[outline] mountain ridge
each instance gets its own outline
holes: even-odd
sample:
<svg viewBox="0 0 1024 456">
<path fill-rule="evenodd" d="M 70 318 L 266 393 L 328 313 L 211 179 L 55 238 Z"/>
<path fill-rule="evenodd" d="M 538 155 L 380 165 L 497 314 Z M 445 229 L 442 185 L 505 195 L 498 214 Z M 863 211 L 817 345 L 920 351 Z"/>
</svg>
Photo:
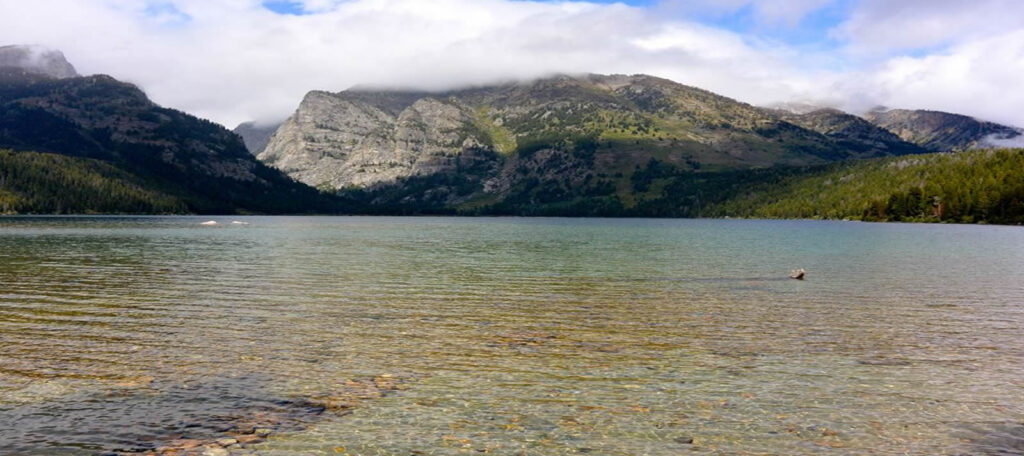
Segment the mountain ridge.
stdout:
<svg viewBox="0 0 1024 456">
<path fill-rule="evenodd" d="M 864 117 L 867 121 L 893 132 L 901 138 L 934 152 L 953 151 L 961 151 L 977 147 L 997 147 L 1000 145 L 992 141 L 1020 138 L 1024 133 L 1024 129 L 1002 125 L 992 122 L 982 121 L 969 116 L 940 111 L 877 108 L 866 113 Z"/>
<path fill-rule="evenodd" d="M 309 91 L 294 114 L 279 129 L 259 157 L 309 185 L 339 188 L 370 185 L 419 174 L 439 166 L 440 157 L 457 155 L 465 149 L 486 149 L 499 155 L 522 149 L 533 149 L 554 137 L 591 137 L 604 144 L 648 142 L 651 148 L 689 150 L 674 158 L 678 162 L 721 167 L 795 165 L 875 155 L 839 148 L 827 136 L 799 127 L 764 110 L 701 89 L 646 75 L 589 75 L 578 77 L 562 75 L 544 79 L 443 92 L 390 92 L 355 90 L 339 92 Z M 435 158 L 430 165 L 419 161 L 424 153 Z"/>
<path fill-rule="evenodd" d="M 255 160 L 237 136 L 217 124 L 175 110 L 157 106 L 137 87 L 105 75 L 59 78 L 9 67 L 0 70 L 0 147 L 19 151 L 48 153 L 100 161 L 117 169 L 132 182 L 162 195 L 170 196 L 184 202 L 185 211 L 204 213 L 265 212 L 276 213 L 318 211 L 329 212 L 335 208 L 325 202 L 328 198 Z M 67 166 L 84 166 L 82 162 L 61 162 Z"/>
<path fill-rule="evenodd" d="M 781 118 L 805 128 L 818 132 L 836 140 L 844 147 L 856 150 L 867 150 L 873 148 L 877 150 L 877 156 L 915 154 L 929 152 L 925 148 L 904 139 L 884 128 L 873 124 L 865 119 L 834 108 L 825 108 L 810 111 L 799 114 L 779 113 Z"/>
<path fill-rule="evenodd" d="M 334 93 L 318 90 L 308 92 L 293 115 L 283 123 L 257 158 L 309 185 L 341 193 L 362 189 L 370 204 L 412 210 L 417 203 L 433 208 L 472 208 L 519 200 L 520 204 L 563 204 L 575 200 L 619 204 L 628 209 L 659 190 L 635 184 L 633 176 L 651 164 L 689 172 L 708 172 L 779 166 L 802 166 L 881 156 L 921 153 L 926 151 L 856 117 L 843 113 L 827 113 L 828 121 L 814 120 L 823 114 L 786 115 L 652 75 L 587 75 L 579 76 L 559 75 L 547 78 L 441 92 L 353 90 Z"/>
<path fill-rule="evenodd" d="M 17 65 L 0 66 L 0 145 L 5 175 L 0 194 L 5 211 L 92 212 L 98 207 L 106 211 L 290 213 L 317 212 L 557 215 L 698 216 L 711 214 L 709 202 L 749 187 L 744 179 L 762 180 L 860 159 L 921 154 L 940 144 L 969 148 L 1005 138 L 1019 138 L 1022 130 L 953 114 L 927 111 L 891 110 L 863 118 L 833 109 L 811 109 L 803 104 L 799 113 L 753 106 L 706 90 L 647 75 L 567 75 L 442 91 L 391 91 L 366 86 L 341 92 L 309 91 L 293 115 L 277 127 L 243 122 L 232 132 L 209 121 L 155 105 L 140 88 L 105 75 L 81 76 L 37 70 L 19 60 Z M 61 185 L 81 186 L 74 196 L 60 197 Z M 24 47 L 4 47 L 10 55 L 27 55 Z M 64 60 L 60 53 L 48 57 L 58 70 Z"/>
</svg>

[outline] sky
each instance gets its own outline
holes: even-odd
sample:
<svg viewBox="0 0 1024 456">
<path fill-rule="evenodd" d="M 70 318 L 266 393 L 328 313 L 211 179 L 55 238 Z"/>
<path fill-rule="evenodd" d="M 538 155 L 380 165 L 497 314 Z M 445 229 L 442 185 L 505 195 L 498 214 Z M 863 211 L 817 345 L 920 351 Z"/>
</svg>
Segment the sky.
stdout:
<svg viewBox="0 0 1024 456">
<path fill-rule="evenodd" d="M 292 113 L 309 90 L 339 91 L 358 85 L 437 90 L 544 76 L 557 73 L 652 74 L 760 106 L 784 102 L 811 103 L 861 113 L 876 106 L 951 111 L 1016 126 L 1024 125 L 1024 0 L 631 0 L 625 1 L 403 0 L 0 0 L 0 44 L 34 44 L 60 49 L 82 74 L 104 73 L 139 85 L 155 102 L 233 127 L 242 121 L 279 122 Z"/>
</svg>

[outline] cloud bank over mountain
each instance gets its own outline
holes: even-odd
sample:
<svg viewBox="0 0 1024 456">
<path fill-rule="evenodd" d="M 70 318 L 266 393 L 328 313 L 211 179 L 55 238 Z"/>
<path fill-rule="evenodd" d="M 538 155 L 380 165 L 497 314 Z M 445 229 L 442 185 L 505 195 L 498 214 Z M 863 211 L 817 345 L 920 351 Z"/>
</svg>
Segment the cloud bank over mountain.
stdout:
<svg viewBox="0 0 1024 456">
<path fill-rule="evenodd" d="M 948 0 L 886 2 L 881 0 L 710 0 L 620 3 L 487 0 L 321 0 L 264 2 L 257 0 L 36 0 L 32 2 L 1 0 L 0 44 L 41 44 L 62 50 L 82 74 L 107 73 L 142 85 L 155 101 L 230 125 L 246 120 L 275 121 L 287 117 L 310 88 L 338 91 L 360 84 L 435 89 L 560 73 L 650 73 L 756 104 L 802 100 L 860 111 L 878 105 L 961 112 L 1002 123 L 1024 126 L 1024 91 L 1020 90 L 1019 75 L 1024 73 L 1024 3 L 1006 0 L 978 0 L 969 4 Z"/>
</svg>

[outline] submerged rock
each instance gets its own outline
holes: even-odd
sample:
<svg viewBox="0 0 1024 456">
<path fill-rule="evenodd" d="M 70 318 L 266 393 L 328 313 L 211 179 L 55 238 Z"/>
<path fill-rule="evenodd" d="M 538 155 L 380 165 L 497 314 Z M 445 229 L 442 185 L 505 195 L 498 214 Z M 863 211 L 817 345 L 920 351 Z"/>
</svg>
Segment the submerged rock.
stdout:
<svg viewBox="0 0 1024 456">
<path fill-rule="evenodd" d="M 203 438 L 186 438 L 180 435 L 152 449 L 143 450 L 113 451 L 109 456 L 221 456 L 250 453 L 252 446 L 263 442 L 276 432 L 297 432 L 308 428 L 312 421 L 325 414 L 340 416 L 351 414 L 352 410 L 364 402 L 388 395 L 403 388 L 413 378 L 384 374 L 372 378 L 348 380 L 337 390 L 309 397 L 278 401 L 279 409 L 269 410 L 240 410 L 239 415 L 220 429 L 219 434 Z M 207 423 L 201 423 L 196 427 L 209 427 Z"/>
</svg>

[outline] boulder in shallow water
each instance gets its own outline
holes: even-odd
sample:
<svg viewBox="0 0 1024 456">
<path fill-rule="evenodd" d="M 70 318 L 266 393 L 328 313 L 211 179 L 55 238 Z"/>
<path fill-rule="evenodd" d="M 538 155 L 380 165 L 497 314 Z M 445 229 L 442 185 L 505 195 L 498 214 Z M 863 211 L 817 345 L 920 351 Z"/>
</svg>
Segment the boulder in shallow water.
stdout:
<svg viewBox="0 0 1024 456">
<path fill-rule="evenodd" d="M 239 443 L 239 441 L 233 438 L 221 438 L 216 441 L 217 444 L 223 447 L 226 447 Z"/>
</svg>

